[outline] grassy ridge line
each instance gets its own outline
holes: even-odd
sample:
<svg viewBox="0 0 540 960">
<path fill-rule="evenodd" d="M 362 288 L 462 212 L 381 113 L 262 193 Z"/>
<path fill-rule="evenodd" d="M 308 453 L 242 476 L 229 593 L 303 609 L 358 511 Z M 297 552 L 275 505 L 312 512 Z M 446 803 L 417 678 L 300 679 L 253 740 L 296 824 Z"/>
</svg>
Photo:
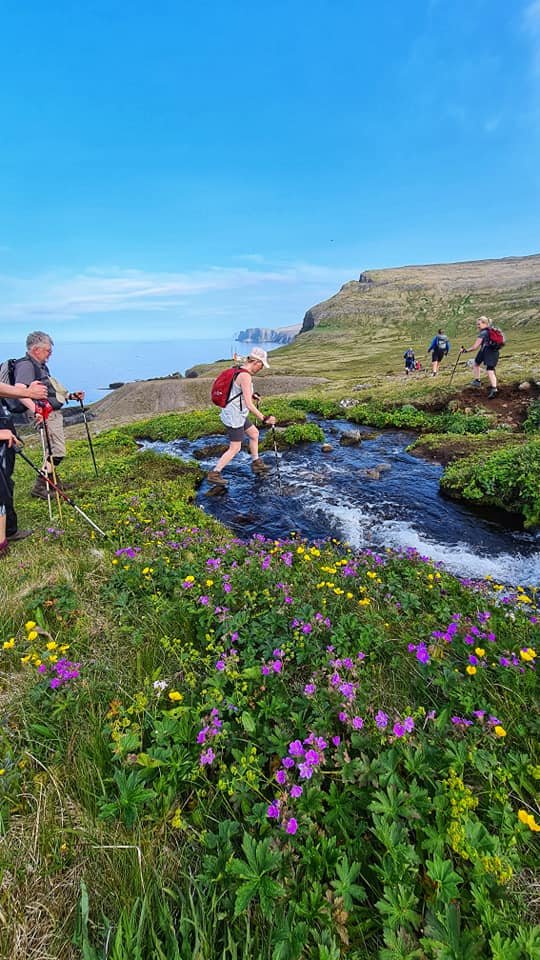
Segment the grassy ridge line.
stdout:
<svg viewBox="0 0 540 960">
<path fill-rule="evenodd" d="M 0 932 L 2 954 L 13 958 L 101 956 L 107 938 L 115 956 L 226 957 L 234 949 L 245 957 L 370 957 L 408 943 L 433 958 L 448 939 L 456 901 L 461 913 L 463 950 L 471 937 L 489 957 L 511 949 L 526 957 L 535 939 L 521 881 L 531 861 L 533 831 L 515 816 L 522 802 L 530 810 L 534 718 L 530 710 L 532 672 L 480 666 L 474 677 L 466 673 L 467 647 L 432 649 L 428 665 L 407 648 L 448 624 L 456 610 L 484 630 L 477 611 L 491 610 L 498 654 L 529 647 L 535 634 L 524 592 L 500 606 L 489 583 L 472 590 L 415 557 L 349 557 L 336 545 L 311 551 L 300 543 L 233 545 L 225 532 L 191 505 L 197 471 L 168 458 L 139 453 L 127 430 L 96 438 L 101 480 L 92 481 L 84 443 L 72 447 L 84 509 L 103 519 L 122 555 L 81 531 L 78 518 L 48 533 L 47 549 L 35 560 L 29 545 L 8 562 L 3 611 L 3 704 L 9 720 L 5 728 L 1 808 L 6 838 L 3 848 L 3 907 L 13 921 Z M 301 740 L 314 730 L 332 744 L 332 762 L 318 765 L 282 826 L 266 815 L 277 788 L 275 762 L 295 737 Z M 338 668 L 357 691 L 356 711 L 344 724 L 327 670 L 330 637 L 341 659 L 365 653 L 360 687 L 348 667 Z M 81 665 L 80 678 L 53 691 L 48 684 L 57 648 L 68 644 L 67 656 Z M 506 737 L 479 723 L 471 728 L 449 725 L 452 711 L 468 716 L 482 706 L 505 724 Z M 205 744 L 196 741 L 215 708 L 227 728 Z M 395 735 L 392 725 L 411 716 L 414 730 Z M 452 798 L 468 801 L 461 821 L 452 814 Z M 378 708 L 391 719 L 387 733 L 374 723 Z M 250 870 L 256 869 L 266 882 L 246 890 Z M 219 756 L 219 766 L 199 762 L 211 746 Z M 473 842 L 483 858 L 469 863 L 466 854 Z M 512 798 L 503 790 L 497 769 L 512 783 Z M 17 567 L 17 592 L 6 589 Z M 215 606 L 229 608 L 226 618 L 215 614 Z M 303 688 L 312 680 L 318 689 L 306 695 Z M 226 645 L 225 668 L 215 669 Z M 238 631 L 239 657 L 232 653 Z M 34 650 L 33 663 L 20 664 Z"/>
</svg>

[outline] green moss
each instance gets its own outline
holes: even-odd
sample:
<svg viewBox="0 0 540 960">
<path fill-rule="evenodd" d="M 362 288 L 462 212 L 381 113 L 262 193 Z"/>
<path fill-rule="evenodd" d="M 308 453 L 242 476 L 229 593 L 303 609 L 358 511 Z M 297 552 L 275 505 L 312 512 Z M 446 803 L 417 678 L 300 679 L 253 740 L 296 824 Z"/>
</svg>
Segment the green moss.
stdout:
<svg viewBox="0 0 540 960">
<path fill-rule="evenodd" d="M 269 449 L 273 446 L 274 438 L 279 449 L 284 449 L 301 443 L 310 442 L 324 442 L 324 432 L 317 424 L 310 423 L 306 424 L 298 424 L 288 427 L 284 430 L 277 431 L 273 435 L 271 431 L 267 432 L 260 446 L 263 451 Z"/>
<path fill-rule="evenodd" d="M 454 462 L 446 470 L 441 482 L 441 489 L 448 494 L 475 502 L 497 506 L 509 511 L 522 513 L 526 526 L 531 527 L 540 524 L 540 438 L 530 442 L 496 451 L 488 456 L 475 456 Z"/>
<path fill-rule="evenodd" d="M 421 432 L 458 434 L 459 435 L 485 433 L 489 428 L 491 420 L 489 416 L 477 413 L 467 414 L 460 411 L 439 413 L 430 413 L 424 410 L 417 409 L 413 404 L 406 404 L 393 408 L 389 408 L 373 403 L 361 403 L 346 411 L 346 417 L 353 422 L 380 427 L 388 427 L 417 430 Z"/>
</svg>

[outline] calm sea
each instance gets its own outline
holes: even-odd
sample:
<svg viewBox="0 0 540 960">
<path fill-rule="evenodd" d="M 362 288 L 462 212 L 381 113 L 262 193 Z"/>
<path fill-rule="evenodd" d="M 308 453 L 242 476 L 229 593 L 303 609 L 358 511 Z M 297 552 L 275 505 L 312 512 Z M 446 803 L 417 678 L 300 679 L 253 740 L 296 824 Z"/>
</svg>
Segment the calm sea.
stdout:
<svg viewBox="0 0 540 960">
<path fill-rule="evenodd" d="M 145 379 L 177 372 L 183 373 L 196 364 L 207 363 L 222 359 L 232 359 L 234 352 L 245 355 L 250 345 L 229 339 L 128 342 L 78 343 L 56 341 L 49 365 L 52 374 L 71 390 L 85 390 L 87 403 L 91 403 L 106 395 L 110 383 Z M 0 360 L 23 355 L 25 346 L 18 343 L 0 343 Z M 267 351 L 275 348 L 278 344 L 264 344 Z"/>
</svg>

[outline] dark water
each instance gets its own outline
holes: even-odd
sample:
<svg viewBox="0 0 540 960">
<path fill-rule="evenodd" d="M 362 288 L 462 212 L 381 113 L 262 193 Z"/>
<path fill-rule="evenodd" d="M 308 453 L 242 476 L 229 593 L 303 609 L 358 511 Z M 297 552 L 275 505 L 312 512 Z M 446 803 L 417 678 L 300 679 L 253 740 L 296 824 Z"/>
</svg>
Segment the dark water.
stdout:
<svg viewBox="0 0 540 960">
<path fill-rule="evenodd" d="M 354 447 L 340 446 L 338 433 L 352 430 L 350 422 L 333 421 L 320 423 L 333 447 L 332 453 L 323 454 L 319 444 L 307 444 L 277 456 L 283 491 L 280 496 L 274 453 L 266 452 L 263 459 L 273 468 L 264 478 L 251 473 L 249 453 L 241 452 L 225 472 L 230 484 L 224 496 L 209 496 L 206 481 L 200 488 L 197 499 L 201 507 L 246 538 L 257 532 L 273 537 L 281 537 L 295 531 L 311 539 L 336 537 L 357 547 L 414 548 L 459 576 L 477 578 L 492 575 L 496 581 L 513 584 L 538 584 L 540 580 L 540 532 L 529 532 L 517 529 L 503 512 L 478 511 L 442 497 L 437 490 L 442 468 L 404 452 L 414 435 L 400 431 L 387 431 Z M 177 441 L 167 444 L 150 444 L 154 448 L 188 459 L 197 448 L 224 441 L 222 437 L 207 437 L 195 442 Z M 391 466 L 378 480 L 366 479 L 361 472 L 383 463 Z M 204 470 L 215 462 L 201 461 Z"/>
</svg>

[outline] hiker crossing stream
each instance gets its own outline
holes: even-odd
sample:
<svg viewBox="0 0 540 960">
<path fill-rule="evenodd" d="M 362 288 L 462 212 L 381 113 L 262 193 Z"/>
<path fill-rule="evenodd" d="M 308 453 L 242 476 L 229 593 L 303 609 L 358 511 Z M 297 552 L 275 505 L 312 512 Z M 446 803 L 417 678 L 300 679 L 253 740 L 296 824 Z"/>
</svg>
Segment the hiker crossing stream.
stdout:
<svg viewBox="0 0 540 960">
<path fill-rule="evenodd" d="M 197 504 L 246 539 L 256 533 L 271 537 L 288 536 L 293 531 L 312 540 L 334 537 L 358 548 L 416 550 L 462 578 L 482 579 L 488 575 L 505 584 L 534 585 L 540 583 L 540 531 L 525 531 L 502 511 L 479 509 L 442 497 L 438 488 L 442 467 L 415 457 L 405 451 L 415 436 L 409 432 L 388 429 L 376 435 L 368 428 L 360 427 L 361 442 L 351 446 L 340 445 L 340 436 L 351 432 L 350 421 L 321 421 L 314 419 L 323 429 L 331 451 L 323 452 L 319 443 L 302 444 L 278 455 L 283 494 L 280 493 L 273 450 L 263 453 L 270 470 L 264 477 L 252 475 L 248 451 L 238 456 L 225 473 L 229 483 L 225 494 L 214 496 L 206 480 L 198 491 Z M 211 447 L 224 442 L 221 435 L 192 441 L 154 442 L 144 446 L 185 459 L 197 458 L 203 470 L 209 470 L 217 458 Z"/>
</svg>

